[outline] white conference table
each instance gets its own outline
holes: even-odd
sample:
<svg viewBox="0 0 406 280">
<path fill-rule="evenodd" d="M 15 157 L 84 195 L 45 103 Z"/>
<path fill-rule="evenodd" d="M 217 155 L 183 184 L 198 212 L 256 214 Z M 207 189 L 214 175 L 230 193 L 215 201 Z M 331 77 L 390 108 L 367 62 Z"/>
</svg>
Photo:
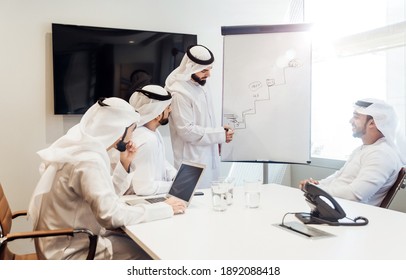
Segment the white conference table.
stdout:
<svg viewBox="0 0 406 280">
<path fill-rule="evenodd" d="M 206 195 L 194 197 L 185 214 L 166 219 L 124 227 L 125 232 L 147 252 L 153 259 L 172 260 L 324 260 L 350 260 L 354 259 L 365 260 L 392 260 L 396 259 L 406 260 L 406 213 L 399 212 L 345 200 L 337 199 L 349 218 L 363 216 L 369 219 L 369 224 L 365 226 L 343 226 L 309 225 L 316 228 L 332 234 L 333 236 L 318 238 L 310 238 L 281 228 L 273 224 L 280 224 L 284 215 L 289 212 L 310 212 L 310 208 L 306 202 L 302 191 L 296 188 L 272 184 L 262 185 L 261 203 L 259 208 L 251 209 L 245 207 L 242 187 L 236 187 L 234 191 L 234 203 L 223 212 L 217 212 L 212 209 L 210 189 L 204 191 Z M 293 215 L 286 215 L 285 222 L 298 221 Z"/>
</svg>

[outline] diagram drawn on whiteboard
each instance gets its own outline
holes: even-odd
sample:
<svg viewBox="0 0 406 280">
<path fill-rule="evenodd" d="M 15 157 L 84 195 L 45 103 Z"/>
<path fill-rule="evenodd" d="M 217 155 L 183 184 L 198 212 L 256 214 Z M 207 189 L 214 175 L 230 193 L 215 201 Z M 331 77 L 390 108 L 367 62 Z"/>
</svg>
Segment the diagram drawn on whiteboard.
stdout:
<svg viewBox="0 0 406 280">
<path fill-rule="evenodd" d="M 246 161 L 308 163 L 310 159 L 310 131 L 311 71 L 311 48 L 310 37 L 307 32 L 290 32 L 285 32 L 250 34 L 234 34 L 224 36 L 223 87 L 223 123 L 233 128 L 235 132 L 232 143 L 222 145 L 221 156 L 223 161 Z"/>
<path fill-rule="evenodd" d="M 224 114 L 224 118 L 226 119 L 226 123 L 232 127 L 232 129 L 246 129 L 246 116 L 256 114 L 257 110 L 256 106 L 257 102 L 271 101 L 271 92 L 274 87 L 282 86 L 286 84 L 286 75 L 285 73 L 287 68 L 293 68 L 300 67 L 301 65 L 298 59 L 292 59 L 288 64 L 288 66 L 283 68 L 283 80 L 277 83 L 276 78 L 268 78 L 265 82 L 267 89 L 265 96 L 260 96 L 262 95 L 257 91 L 264 86 L 261 81 L 256 81 L 252 82 L 248 85 L 247 94 L 251 95 L 253 99 L 253 105 L 252 107 L 241 112 L 240 116 L 233 114 Z"/>
</svg>

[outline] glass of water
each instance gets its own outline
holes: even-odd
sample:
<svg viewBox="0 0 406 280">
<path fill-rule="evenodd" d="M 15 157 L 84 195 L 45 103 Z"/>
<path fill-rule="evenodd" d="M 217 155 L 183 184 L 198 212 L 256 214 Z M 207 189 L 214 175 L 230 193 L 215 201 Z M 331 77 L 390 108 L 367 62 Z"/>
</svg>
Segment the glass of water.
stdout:
<svg viewBox="0 0 406 280">
<path fill-rule="evenodd" d="M 231 205 L 233 204 L 234 194 L 235 179 L 231 177 L 228 177 L 223 180 L 223 184 L 225 184 L 227 188 L 226 198 L 227 204 L 227 205 Z"/>
<path fill-rule="evenodd" d="M 221 181 L 214 181 L 216 182 L 212 182 L 211 188 L 212 194 L 212 199 L 213 209 L 216 211 L 225 211 L 227 207 L 227 193 L 228 189 L 227 184 L 225 184 Z"/>
<path fill-rule="evenodd" d="M 245 200 L 245 204 L 247 208 L 258 208 L 260 205 L 261 188 L 262 182 L 261 180 L 244 180 L 244 188 Z"/>
</svg>

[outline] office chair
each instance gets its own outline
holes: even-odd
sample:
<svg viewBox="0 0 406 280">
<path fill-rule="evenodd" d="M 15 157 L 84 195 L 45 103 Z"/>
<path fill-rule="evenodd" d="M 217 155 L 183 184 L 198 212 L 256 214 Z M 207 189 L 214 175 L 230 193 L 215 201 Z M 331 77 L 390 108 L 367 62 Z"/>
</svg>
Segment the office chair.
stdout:
<svg viewBox="0 0 406 280">
<path fill-rule="evenodd" d="M 89 251 L 86 259 L 94 259 L 96 251 L 98 236 L 93 234 L 90 230 L 84 229 L 75 229 L 71 228 L 52 230 L 46 230 L 26 232 L 16 233 L 10 233 L 12 225 L 12 221 L 14 218 L 27 215 L 27 211 L 18 211 L 12 213 L 10 207 L 3 190 L 1 183 L 0 184 L 0 260 L 37 260 L 39 258 L 36 252 L 25 254 L 17 254 L 11 251 L 7 245 L 9 242 L 20 239 L 26 239 L 47 237 L 54 236 L 69 236 L 73 237 L 77 234 L 87 234 L 89 238 Z"/>
<path fill-rule="evenodd" d="M 389 207 L 395 196 L 400 188 L 405 188 L 406 186 L 406 168 L 404 167 L 402 167 L 399 172 L 397 179 L 393 185 L 389 190 L 385 197 L 380 205 L 381 208 L 389 208 Z"/>
</svg>

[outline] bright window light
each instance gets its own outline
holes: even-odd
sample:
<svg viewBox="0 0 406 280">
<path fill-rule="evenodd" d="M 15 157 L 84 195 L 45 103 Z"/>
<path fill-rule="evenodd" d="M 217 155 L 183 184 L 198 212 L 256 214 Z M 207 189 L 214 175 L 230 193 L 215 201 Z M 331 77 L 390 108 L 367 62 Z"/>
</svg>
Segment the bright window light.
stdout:
<svg viewBox="0 0 406 280">
<path fill-rule="evenodd" d="M 405 0 L 372 1 L 368 0 L 306 0 L 304 5 L 305 11 L 305 21 L 313 24 L 312 32 L 313 40 L 312 95 L 312 157 L 339 160 L 346 160 L 353 149 L 361 144 L 360 139 L 353 138 L 349 121 L 352 116 L 353 104 L 359 99 L 368 97 L 386 100 L 393 105 L 397 104 L 398 113 L 404 129 L 405 105 L 405 55 L 406 25 L 404 11 Z"/>
</svg>

